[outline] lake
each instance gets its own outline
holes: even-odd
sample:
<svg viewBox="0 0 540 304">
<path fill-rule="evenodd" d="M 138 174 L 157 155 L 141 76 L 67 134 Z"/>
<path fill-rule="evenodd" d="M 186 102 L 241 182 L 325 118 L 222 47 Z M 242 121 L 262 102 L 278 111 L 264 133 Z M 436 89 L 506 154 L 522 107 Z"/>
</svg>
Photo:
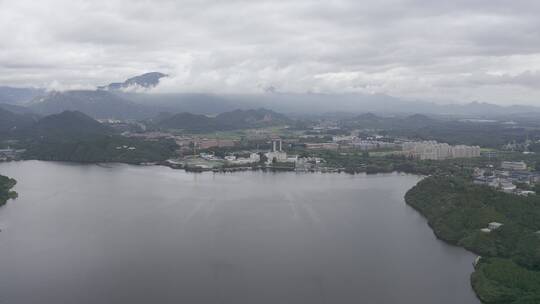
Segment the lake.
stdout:
<svg viewBox="0 0 540 304">
<path fill-rule="evenodd" d="M 404 202 L 404 193 L 419 181 L 419 176 L 399 174 L 361 175 L 245 172 L 233 173 L 189 173 L 160 166 L 102 165 L 86 165 L 50 162 L 26 161 L 0 164 L 0 173 L 18 179 L 19 198 L 0 209 L 0 303 L 13 304 L 102 303 L 273 303 L 363 303 L 460 304 L 479 303 L 470 286 L 469 277 L 475 255 L 437 240 L 423 217 Z"/>
</svg>

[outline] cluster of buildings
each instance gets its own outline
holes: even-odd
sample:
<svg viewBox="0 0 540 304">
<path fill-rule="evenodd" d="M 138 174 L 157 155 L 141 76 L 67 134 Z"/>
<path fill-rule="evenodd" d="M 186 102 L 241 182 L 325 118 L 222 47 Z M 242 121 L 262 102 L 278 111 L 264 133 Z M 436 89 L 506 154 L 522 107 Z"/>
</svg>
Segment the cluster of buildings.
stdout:
<svg viewBox="0 0 540 304">
<path fill-rule="evenodd" d="M 526 171 L 528 168 L 526 163 L 522 161 L 503 161 L 501 164 L 501 169 L 505 170 L 514 171 Z"/>
<path fill-rule="evenodd" d="M 250 153 L 248 157 L 240 157 L 233 155 L 229 155 L 224 157 L 224 159 L 227 163 L 235 165 L 246 165 L 260 162 L 260 155 L 257 153 Z M 220 159 L 212 155 L 210 159 L 213 160 L 218 160 Z M 201 153 L 201 157 L 205 158 L 205 153 Z"/>
<path fill-rule="evenodd" d="M 280 139 L 275 138 L 273 139 L 272 140 L 272 150 L 264 154 L 267 159 L 267 163 L 269 164 L 273 162 L 286 162 L 288 158 L 288 156 L 286 152 L 282 150 L 282 140 Z"/>
<path fill-rule="evenodd" d="M 273 138 L 272 141 L 272 150 L 268 152 L 264 153 L 265 156 L 267 160 L 266 162 L 267 164 L 271 164 L 275 162 L 284 163 L 296 163 L 299 159 L 297 155 L 292 156 L 288 156 L 286 152 L 282 150 L 282 140 L 278 138 Z"/>
<path fill-rule="evenodd" d="M 239 144 L 239 140 L 228 139 L 210 138 L 206 138 L 179 136 L 174 136 L 173 138 L 175 142 L 180 148 L 181 151 L 187 151 L 195 149 L 199 150 L 203 150 L 216 147 L 218 148 L 229 147 L 233 147 Z"/>
<path fill-rule="evenodd" d="M 503 224 L 498 222 L 490 222 L 489 224 L 488 222 L 488 227 L 484 228 L 481 228 L 480 231 L 486 233 L 490 233 L 490 232 L 498 229 L 503 226 Z"/>
<path fill-rule="evenodd" d="M 313 171 L 318 170 L 324 159 L 316 157 L 300 157 L 297 155 L 288 155 L 283 149 L 283 141 L 279 138 L 272 138 L 270 151 L 262 152 L 258 150 L 254 151 L 246 151 L 235 153 L 231 153 L 222 157 L 218 156 L 213 153 L 202 152 L 197 155 L 190 155 L 178 160 L 167 160 L 168 163 L 176 167 L 188 169 L 195 171 L 200 171 L 211 170 L 218 171 L 222 170 L 226 171 L 230 170 L 234 171 L 261 164 L 261 157 L 266 166 L 277 168 L 285 168 L 289 170 L 304 171 Z"/>
<path fill-rule="evenodd" d="M 528 171 L 526 163 L 521 161 L 519 162 L 503 161 L 501 164 L 500 169 L 495 169 L 491 167 L 485 168 L 476 168 L 473 173 L 474 183 L 477 184 L 486 185 L 507 193 L 511 193 L 521 195 L 529 195 L 536 193 L 533 191 L 517 188 L 517 184 L 530 185 L 534 185 L 540 182 L 540 173 Z"/>
<path fill-rule="evenodd" d="M 6 149 L 0 149 L 0 161 L 6 161 L 17 160 L 20 158 L 21 154 L 25 152 L 27 150 L 23 149 L 14 149 L 8 148 Z"/>
<path fill-rule="evenodd" d="M 124 145 L 122 146 L 116 146 L 115 149 L 118 150 L 129 150 L 131 151 L 136 150 L 136 147 Z"/>
<path fill-rule="evenodd" d="M 340 147 L 346 149 L 356 149 L 364 151 L 376 150 L 383 149 L 394 149 L 398 147 L 397 143 L 392 142 L 384 141 L 382 136 L 378 136 L 363 138 L 356 136 L 333 136 L 333 142 L 339 144 Z"/>
<path fill-rule="evenodd" d="M 340 147 L 341 146 L 337 143 L 331 142 L 326 142 L 324 143 L 306 143 L 304 144 L 306 149 L 309 150 L 330 150 L 337 151 Z"/>
<path fill-rule="evenodd" d="M 201 138 L 193 140 L 193 144 L 199 149 L 208 149 L 214 147 L 233 147 L 238 144 L 238 140 L 224 139 L 214 139 Z"/>
<path fill-rule="evenodd" d="M 418 142 L 406 142 L 402 143 L 402 153 L 406 156 L 422 160 L 441 160 L 455 158 L 471 158 L 480 156 L 481 151 L 479 146 L 475 146 L 459 145 L 453 146 L 446 143 L 439 143 L 435 141 L 422 141 Z"/>
<path fill-rule="evenodd" d="M 140 138 L 151 141 L 154 140 L 166 139 L 173 140 L 179 146 L 181 151 L 192 151 L 194 148 L 198 150 L 202 150 L 211 148 L 216 147 L 220 148 L 225 147 L 233 147 L 239 144 L 239 140 L 228 139 L 210 138 L 193 136 L 177 135 L 168 132 L 152 131 L 153 132 L 136 133 L 132 133 L 126 134 L 126 136 Z"/>
<path fill-rule="evenodd" d="M 399 147 L 396 143 L 385 141 L 380 138 L 362 138 L 357 136 L 351 135 L 344 136 L 333 136 L 331 142 L 304 143 L 303 146 L 308 150 L 329 150 L 333 151 L 342 150 L 356 150 L 367 151 L 383 149 L 394 149 Z"/>
<path fill-rule="evenodd" d="M 356 140 L 351 143 L 351 144 L 353 148 L 365 151 L 384 149 L 393 149 L 397 148 L 397 144 L 396 143 L 388 142 L 377 140 Z"/>
</svg>

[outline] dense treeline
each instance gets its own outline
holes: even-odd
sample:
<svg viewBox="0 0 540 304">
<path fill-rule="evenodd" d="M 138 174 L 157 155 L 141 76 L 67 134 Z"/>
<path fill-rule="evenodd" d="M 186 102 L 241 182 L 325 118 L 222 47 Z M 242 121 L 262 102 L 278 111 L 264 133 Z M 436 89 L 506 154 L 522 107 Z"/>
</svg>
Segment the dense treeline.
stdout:
<svg viewBox="0 0 540 304">
<path fill-rule="evenodd" d="M 26 151 L 23 156 L 24 159 L 32 159 L 54 161 L 95 162 L 117 162 L 132 163 L 153 162 L 162 161 L 172 157 L 177 146 L 173 141 L 164 140 L 158 141 L 147 141 L 119 136 L 98 136 L 73 140 L 75 139 L 61 141 L 53 140 L 40 140 L 29 143 Z"/>
<path fill-rule="evenodd" d="M 474 185 L 465 178 L 447 175 L 436 175 L 422 180 L 406 194 L 406 202 L 424 215 L 439 238 L 456 245 L 462 246 L 482 256 L 472 277 L 472 284 L 482 302 L 495 304 L 502 303 L 540 303 L 540 233 L 540 197 L 536 196 L 525 197 L 504 193 L 484 186 Z M 498 222 L 504 225 L 488 233 L 479 230 L 488 226 L 489 222 Z"/>
<path fill-rule="evenodd" d="M 422 161 L 401 156 L 395 155 L 389 155 L 382 157 L 372 157 L 368 152 L 360 153 L 356 152 L 348 153 L 342 153 L 335 151 L 298 151 L 300 156 L 313 156 L 320 157 L 324 159 L 328 167 L 337 168 L 341 168 L 348 173 L 388 173 L 393 171 L 408 173 L 426 175 L 446 173 L 449 174 L 462 175 L 467 174 L 476 166 L 483 166 L 494 161 L 486 158 L 454 159 L 434 161 L 428 160 Z"/>
<path fill-rule="evenodd" d="M 5 204 L 9 199 L 13 199 L 17 197 L 17 193 L 16 192 L 11 190 L 15 185 L 16 184 L 16 180 L 7 177 L 2 175 L 0 175 L 0 206 Z"/>
</svg>

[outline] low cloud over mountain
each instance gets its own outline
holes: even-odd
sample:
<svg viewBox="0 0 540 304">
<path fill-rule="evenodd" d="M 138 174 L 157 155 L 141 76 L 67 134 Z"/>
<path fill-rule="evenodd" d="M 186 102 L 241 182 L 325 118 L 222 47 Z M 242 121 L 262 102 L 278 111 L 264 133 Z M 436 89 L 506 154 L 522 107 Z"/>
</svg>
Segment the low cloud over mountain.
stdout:
<svg viewBox="0 0 540 304">
<path fill-rule="evenodd" d="M 539 2 L 518 0 L 440 1 L 415 0 L 375 1 L 199 1 L 55 0 L 53 5 L 48 1 L 0 1 L 0 42 L 0 84 L 19 87 L 26 86 L 53 88 L 94 87 L 130 77 L 146 70 L 161 71 L 171 76 L 162 80 L 155 90 L 168 93 L 249 94 L 264 92 L 271 87 L 275 92 L 292 93 L 313 92 L 327 94 L 345 93 L 384 94 L 407 99 L 466 102 L 476 100 L 501 104 L 535 104 L 540 97 L 540 87 L 535 85 L 540 67 Z"/>
</svg>

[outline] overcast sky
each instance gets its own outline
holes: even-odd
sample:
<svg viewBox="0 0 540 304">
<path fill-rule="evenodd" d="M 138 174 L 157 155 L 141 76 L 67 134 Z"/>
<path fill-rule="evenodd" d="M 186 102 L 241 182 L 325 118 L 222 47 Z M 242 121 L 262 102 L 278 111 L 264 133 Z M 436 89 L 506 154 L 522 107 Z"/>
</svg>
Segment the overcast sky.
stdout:
<svg viewBox="0 0 540 304">
<path fill-rule="evenodd" d="M 156 89 L 163 92 L 255 93 L 273 87 L 280 92 L 354 92 L 383 93 L 401 97 L 440 101 L 470 102 L 474 100 L 507 104 L 524 103 L 540 105 L 540 1 L 502 0 L 433 0 L 315 1 L 195 0 L 191 1 L 167 0 L 138 1 L 134 0 L 0 0 L 0 85 L 25 86 L 29 85 L 59 89 L 89 87 L 121 80 L 148 71 L 160 71 L 172 75 Z"/>
</svg>

